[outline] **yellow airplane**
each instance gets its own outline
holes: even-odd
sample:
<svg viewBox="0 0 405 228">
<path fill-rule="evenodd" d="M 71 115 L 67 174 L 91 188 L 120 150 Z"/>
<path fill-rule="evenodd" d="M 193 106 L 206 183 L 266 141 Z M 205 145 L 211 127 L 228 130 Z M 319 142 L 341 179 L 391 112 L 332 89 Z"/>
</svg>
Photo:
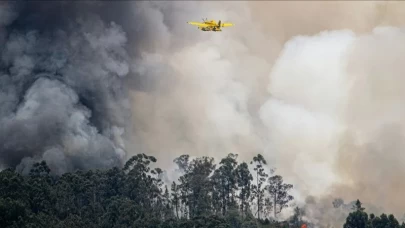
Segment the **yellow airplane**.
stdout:
<svg viewBox="0 0 405 228">
<path fill-rule="evenodd" d="M 222 27 L 229 27 L 235 25 L 231 23 L 221 23 L 221 20 L 218 21 L 218 23 L 214 20 L 210 20 L 209 22 L 206 18 L 206 20 L 203 19 L 203 23 L 197 22 L 186 22 L 189 24 L 198 26 L 198 29 L 204 31 L 212 31 L 217 32 L 222 31 L 221 28 Z"/>
</svg>

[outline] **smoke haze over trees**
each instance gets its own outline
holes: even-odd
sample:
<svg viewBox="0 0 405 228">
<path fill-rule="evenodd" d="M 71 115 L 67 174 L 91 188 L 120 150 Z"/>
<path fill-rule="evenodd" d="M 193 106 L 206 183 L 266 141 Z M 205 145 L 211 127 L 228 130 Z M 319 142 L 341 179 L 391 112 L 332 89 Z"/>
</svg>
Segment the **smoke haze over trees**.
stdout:
<svg viewBox="0 0 405 228">
<path fill-rule="evenodd" d="M 186 166 L 186 156 L 179 160 L 181 167 L 173 165 L 172 159 L 188 153 L 189 159 L 206 156 L 220 162 L 223 157 L 224 167 L 212 174 L 215 203 L 215 212 L 224 215 L 236 201 L 245 209 L 250 208 L 256 217 L 282 208 L 261 197 L 267 190 L 267 176 L 260 174 L 257 162 L 249 163 L 259 152 L 280 177 L 272 178 L 274 187 L 281 181 L 295 185 L 290 191 L 296 204 L 305 211 L 306 218 L 319 227 L 343 225 L 351 208 L 344 203 L 360 197 L 369 213 L 394 213 L 397 218 L 404 214 L 405 198 L 401 196 L 405 189 L 402 179 L 405 174 L 404 141 L 404 78 L 405 34 L 403 28 L 405 3 L 376 1 L 352 2 L 295 2 L 139 1 L 110 2 L 106 1 L 18 1 L 12 2 L 0 1 L 0 169 L 14 168 L 23 175 L 28 175 L 34 163 L 44 160 L 52 173 L 58 175 L 98 169 L 102 171 L 125 167 L 125 163 L 136 154 L 150 154 L 157 158 L 169 195 L 177 191 L 180 197 L 180 183 L 171 184 L 186 172 L 193 182 L 200 182 L 208 171 L 213 171 L 209 160 L 199 160 L 205 175 L 197 175 Z M 221 33 L 204 33 L 187 25 L 186 21 L 198 21 L 201 17 L 233 22 L 235 26 Z M 187 197 L 188 203 L 198 205 L 187 213 L 202 213 L 208 210 L 206 206 Z M 295 212 L 291 206 L 276 216 L 280 219 L 287 219 Z M 242 163 L 235 165 L 226 156 L 230 153 L 237 154 Z M 236 188 L 241 190 L 234 195 L 228 194 Z M 251 197 L 256 197 L 255 206 L 250 204 Z M 281 195 L 273 191 L 273 199 Z M 208 195 L 205 187 L 200 194 Z M 176 204 L 179 212 L 184 205 Z"/>
</svg>

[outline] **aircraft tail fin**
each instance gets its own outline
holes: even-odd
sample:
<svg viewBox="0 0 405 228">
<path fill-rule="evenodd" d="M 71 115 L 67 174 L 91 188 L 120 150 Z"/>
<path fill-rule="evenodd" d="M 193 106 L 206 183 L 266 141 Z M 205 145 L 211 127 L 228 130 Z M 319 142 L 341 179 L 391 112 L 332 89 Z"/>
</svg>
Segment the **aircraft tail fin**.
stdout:
<svg viewBox="0 0 405 228">
<path fill-rule="evenodd" d="M 219 20 L 218 25 L 220 28 L 221 26 L 221 20 Z"/>
</svg>

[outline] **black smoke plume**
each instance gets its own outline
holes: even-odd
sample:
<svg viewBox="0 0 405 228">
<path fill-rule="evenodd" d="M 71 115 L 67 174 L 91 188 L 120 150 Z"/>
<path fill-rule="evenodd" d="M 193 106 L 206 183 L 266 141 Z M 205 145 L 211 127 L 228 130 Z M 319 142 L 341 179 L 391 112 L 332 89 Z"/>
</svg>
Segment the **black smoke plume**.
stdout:
<svg viewBox="0 0 405 228">
<path fill-rule="evenodd" d="M 136 4 L 125 2 L 53 2 L 49 1 L 41 2 L 0 2 L 0 167 L 17 167 L 23 171 L 28 169 L 31 163 L 43 159 L 47 161 L 54 172 L 61 173 L 77 169 L 102 168 L 121 165 L 126 153 L 123 142 L 129 126 L 131 111 L 127 85 L 129 81 L 137 81 L 134 75 L 130 75 L 130 55 L 136 55 L 136 49 L 129 50 L 128 46 L 136 40 L 134 37 L 128 38 L 128 34 L 133 35 L 137 33 L 128 28 L 129 9 Z M 135 13 L 132 18 L 137 18 Z"/>
</svg>

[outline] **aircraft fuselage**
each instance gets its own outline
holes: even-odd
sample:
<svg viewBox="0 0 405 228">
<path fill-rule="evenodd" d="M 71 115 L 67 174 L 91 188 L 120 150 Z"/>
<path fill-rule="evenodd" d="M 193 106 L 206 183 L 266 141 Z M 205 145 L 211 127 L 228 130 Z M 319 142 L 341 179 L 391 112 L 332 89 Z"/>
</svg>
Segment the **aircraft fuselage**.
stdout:
<svg viewBox="0 0 405 228">
<path fill-rule="evenodd" d="M 203 23 L 197 22 L 186 22 L 189 24 L 195 25 L 199 26 L 196 28 L 202 31 L 207 31 L 220 32 L 222 31 L 221 27 L 226 27 L 233 26 L 233 24 L 229 23 L 222 23 L 220 19 L 217 23 L 215 20 L 212 20 L 208 21 L 203 19 Z"/>
<path fill-rule="evenodd" d="M 213 27 L 201 27 L 203 28 L 199 27 L 197 28 L 203 31 L 212 31 L 216 32 L 223 31 L 219 28 Z"/>
</svg>

